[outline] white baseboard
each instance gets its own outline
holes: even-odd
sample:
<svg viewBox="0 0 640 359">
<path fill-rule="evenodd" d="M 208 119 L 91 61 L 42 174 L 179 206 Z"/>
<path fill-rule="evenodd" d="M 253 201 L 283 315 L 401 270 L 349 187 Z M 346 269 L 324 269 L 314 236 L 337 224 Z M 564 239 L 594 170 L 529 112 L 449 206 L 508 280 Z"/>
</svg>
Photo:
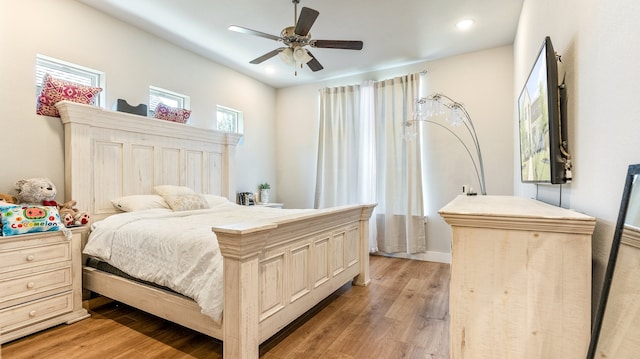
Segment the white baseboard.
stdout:
<svg viewBox="0 0 640 359">
<path fill-rule="evenodd" d="M 428 252 L 412 254 L 404 253 L 389 253 L 377 252 L 373 254 L 379 255 L 398 258 L 404 258 L 409 259 L 426 261 L 451 264 L 451 253 L 439 252 L 428 251 Z"/>
</svg>

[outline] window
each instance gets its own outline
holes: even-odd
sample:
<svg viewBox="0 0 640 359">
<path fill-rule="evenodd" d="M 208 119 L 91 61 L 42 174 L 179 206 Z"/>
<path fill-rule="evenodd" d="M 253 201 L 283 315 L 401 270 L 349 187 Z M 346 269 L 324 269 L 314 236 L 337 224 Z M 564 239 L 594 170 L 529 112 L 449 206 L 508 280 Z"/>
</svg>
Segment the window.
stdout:
<svg viewBox="0 0 640 359">
<path fill-rule="evenodd" d="M 149 86 L 149 93 L 148 112 L 150 117 L 154 116 L 156 106 L 160 103 L 175 108 L 190 109 L 190 98 L 189 96 L 153 86 Z"/>
<path fill-rule="evenodd" d="M 59 79 L 93 87 L 100 87 L 104 89 L 104 83 L 105 73 L 97 70 L 38 54 L 36 56 L 36 96 L 40 95 L 44 75 L 48 73 L 52 76 Z M 103 90 L 97 98 L 95 105 L 97 106 L 104 107 L 105 99 L 105 91 Z"/>
<path fill-rule="evenodd" d="M 243 133 L 243 115 L 241 111 L 236 110 L 226 107 L 218 105 L 217 108 L 217 116 L 216 125 L 215 129 L 221 131 L 237 133 Z"/>
</svg>

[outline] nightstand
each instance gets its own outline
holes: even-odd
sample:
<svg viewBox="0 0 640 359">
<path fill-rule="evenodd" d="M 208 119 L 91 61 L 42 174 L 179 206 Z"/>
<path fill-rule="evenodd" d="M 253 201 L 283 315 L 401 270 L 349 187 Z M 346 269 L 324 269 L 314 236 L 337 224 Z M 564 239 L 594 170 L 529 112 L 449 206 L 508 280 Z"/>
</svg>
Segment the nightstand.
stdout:
<svg viewBox="0 0 640 359">
<path fill-rule="evenodd" d="M 81 243 L 88 227 L 71 228 L 71 238 L 67 238 L 64 232 L 58 231 L 0 237 L 0 344 L 13 340 L 62 323 L 70 324 L 90 316 L 82 306 L 82 280 Z"/>
<path fill-rule="evenodd" d="M 285 203 L 258 203 L 254 205 L 256 206 L 261 207 L 280 208 L 283 208 L 284 204 Z"/>
</svg>

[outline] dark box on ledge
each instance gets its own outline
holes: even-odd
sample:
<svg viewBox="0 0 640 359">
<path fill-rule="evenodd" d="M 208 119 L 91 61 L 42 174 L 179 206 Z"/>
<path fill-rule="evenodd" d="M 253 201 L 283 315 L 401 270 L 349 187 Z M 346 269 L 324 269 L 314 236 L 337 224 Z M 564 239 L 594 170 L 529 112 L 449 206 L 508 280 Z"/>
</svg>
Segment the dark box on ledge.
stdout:
<svg viewBox="0 0 640 359">
<path fill-rule="evenodd" d="M 140 104 L 137 106 L 132 106 L 128 104 L 126 100 L 122 99 L 117 99 L 117 101 L 115 105 L 114 103 L 114 108 L 116 111 L 129 113 L 138 115 L 143 116 L 147 116 L 147 105 L 145 104 Z"/>
</svg>

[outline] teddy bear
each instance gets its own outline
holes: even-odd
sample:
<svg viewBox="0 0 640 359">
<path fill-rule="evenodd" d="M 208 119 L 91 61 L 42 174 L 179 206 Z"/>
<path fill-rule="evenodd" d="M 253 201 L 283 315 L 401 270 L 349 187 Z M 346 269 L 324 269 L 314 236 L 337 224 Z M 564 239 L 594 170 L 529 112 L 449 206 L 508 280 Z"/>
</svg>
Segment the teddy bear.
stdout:
<svg viewBox="0 0 640 359">
<path fill-rule="evenodd" d="M 18 203 L 35 204 L 49 206 L 57 206 L 57 202 L 55 201 L 55 197 L 57 194 L 57 189 L 51 180 L 44 178 L 35 178 L 18 180 L 15 184 L 15 189 L 17 192 L 16 198 Z"/>
<path fill-rule="evenodd" d="M 84 225 L 89 223 L 90 217 L 88 213 L 79 211 L 75 206 L 77 202 L 75 200 L 71 200 L 60 205 L 58 205 L 60 217 L 63 222 L 67 227 L 71 226 Z"/>
<path fill-rule="evenodd" d="M 73 200 L 60 205 L 54 200 L 57 193 L 56 187 L 50 179 L 44 178 L 33 178 L 20 180 L 15 183 L 15 188 L 17 192 L 16 198 L 18 203 L 35 204 L 47 206 L 54 206 L 58 208 L 60 213 L 60 217 L 63 221 L 64 225 L 68 227 L 71 226 L 88 224 L 91 216 L 86 212 L 79 211 L 75 208 L 76 202 Z"/>
</svg>

